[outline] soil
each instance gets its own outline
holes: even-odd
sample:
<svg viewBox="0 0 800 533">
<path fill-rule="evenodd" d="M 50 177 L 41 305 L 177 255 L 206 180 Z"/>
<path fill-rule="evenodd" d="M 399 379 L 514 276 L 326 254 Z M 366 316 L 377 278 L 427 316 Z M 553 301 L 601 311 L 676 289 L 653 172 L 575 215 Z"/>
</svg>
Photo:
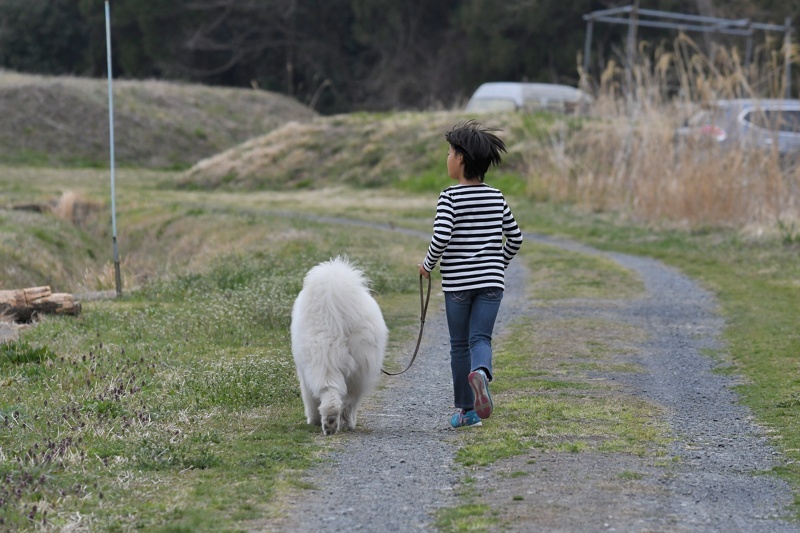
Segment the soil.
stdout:
<svg viewBox="0 0 800 533">
<path fill-rule="evenodd" d="M 715 311 L 714 297 L 684 275 L 652 259 L 603 252 L 570 242 L 526 234 L 527 240 L 543 242 L 583 253 L 604 255 L 641 276 L 647 295 L 633 300 L 571 300 L 545 307 L 525 298 L 526 272 L 517 260 L 507 272 L 507 289 L 495 333 L 500 334 L 516 317 L 552 314 L 564 317 L 594 317 L 630 324 L 648 333 L 632 349 L 613 356 L 619 364 L 637 365 L 643 372 L 598 373 L 594 378 L 612 380 L 621 391 L 661 406 L 672 439 L 667 456 L 658 459 L 621 453 L 532 451 L 524 455 L 496 462 L 489 467 L 467 468 L 454 461 L 455 452 L 478 428 L 451 430 L 448 423 L 452 405 L 447 332 L 441 293 L 432 295 L 423 341 L 417 361 L 405 375 L 383 379 L 383 387 L 364 404 L 356 431 L 319 438 L 324 450 L 319 464 L 304 475 L 309 488 L 292 489 L 278 501 L 275 519 L 251 524 L 250 531 L 435 531 L 435 511 L 464 504 L 458 493 L 471 490 L 471 501 L 488 505 L 494 522 L 488 530 L 576 532 L 605 531 L 774 531 L 800 531 L 800 526 L 791 520 L 792 491 L 787 484 L 768 472 L 787 460 L 771 446 L 763 429 L 757 425 L 732 389 L 737 379 L 714 371 L 725 362 L 709 356 L 709 349 L 719 348 L 723 322 Z"/>
</svg>

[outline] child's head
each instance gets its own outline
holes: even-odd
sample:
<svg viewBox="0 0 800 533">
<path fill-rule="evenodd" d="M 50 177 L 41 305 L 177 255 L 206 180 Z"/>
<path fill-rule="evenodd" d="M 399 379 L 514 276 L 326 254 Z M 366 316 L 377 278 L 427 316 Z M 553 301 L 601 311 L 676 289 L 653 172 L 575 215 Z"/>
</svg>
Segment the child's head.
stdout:
<svg viewBox="0 0 800 533">
<path fill-rule="evenodd" d="M 464 177 L 471 180 L 478 179 L 482 182 L 486 173 L 491 165 L 498 165 L 501 161 L 501 153 L 507 152 L 504 142 L 492 132 L 501 130 L 485 127 L 474 120 L 470 120 L 455 125 L 453 129 L 445 134 L 446 139 L 450 144 L 455 152 L 462 155 L 464 163 Z"/>
</svg>

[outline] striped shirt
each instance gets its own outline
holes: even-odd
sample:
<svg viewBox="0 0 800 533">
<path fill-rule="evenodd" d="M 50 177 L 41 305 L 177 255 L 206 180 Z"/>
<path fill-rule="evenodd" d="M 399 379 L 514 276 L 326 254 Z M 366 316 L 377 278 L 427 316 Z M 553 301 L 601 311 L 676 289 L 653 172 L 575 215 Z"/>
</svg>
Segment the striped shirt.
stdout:
<svg viewBox="0 0 800 533">
<path fill-rule="evenodd" d="M 423 265 L 428 272 L 432 271 L 441 258 L 440 270 L 442 277 L 442 287 L 445 292 L 494 287 L 504 289 L 504 272 L 522 244 L 523 236 L 501 191 L 485 184 L 477 185 L 454 185 L 442 191 L 438 200 L 432 238 Z"/>
</svg>

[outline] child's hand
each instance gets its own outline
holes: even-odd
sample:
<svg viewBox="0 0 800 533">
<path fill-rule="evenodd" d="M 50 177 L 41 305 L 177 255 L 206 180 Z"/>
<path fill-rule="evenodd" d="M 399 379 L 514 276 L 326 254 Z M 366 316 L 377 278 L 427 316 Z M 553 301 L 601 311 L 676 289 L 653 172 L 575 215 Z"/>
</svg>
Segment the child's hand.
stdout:
<svg viewBox="0 0 800 533">
<path fill-rule="evenodd" d="M 419 272 L 419 274 L 423 277 L 427 279 L 429 279 L 430 275 L 430 273 L 424 268 L 422 264 L 418 264 Z"/>
</svg>

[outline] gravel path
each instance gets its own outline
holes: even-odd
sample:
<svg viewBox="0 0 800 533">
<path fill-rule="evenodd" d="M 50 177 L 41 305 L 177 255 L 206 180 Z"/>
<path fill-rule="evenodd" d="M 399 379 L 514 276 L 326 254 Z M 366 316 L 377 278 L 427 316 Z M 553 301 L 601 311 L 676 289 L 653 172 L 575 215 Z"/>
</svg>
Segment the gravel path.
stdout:
<svg viewBox="0 0 800 533">
<path fill-rule="evenodd" d="M 735 379 L 713 373 L 716 363 L 703 352 L 718 345 L 723 323 L 714 310 L 714 298 L 690 279 L 655 260 L 599 251 L 582 245 L 528 234 L 526 238 L 583 253 L 605 255 L 641 276 L 648 294 L 643 298 L 594 304 L 590 301 L 569 302 L 544 311 L 523 298 L 526 273 L 519 260 L 507 271 L 507 290 L 498 321 L 497 332 L 517 317 L 532 313 L 552 312 L 567 316 L 597 316 L 638 326 L 650 334 L 629 359 L 647 370 L 640 373 L 615 374 L 612 378 L 628 392 L 665 407 L 673 441 L 669 452 L 676 460 L 666 467 L 653 465 L 652 460 L 621 454 L 533 452 L 525 458 L 505 461 L 470 473 L 486 491 L 486 502 L 508 519 L 506 531 L 800 531 L 798 525 L 781 520 L 792 500 L 788 485 L 771 475 L 758 475 L 783 461 L 730 389 Z M 366 402 L 356 431 L 328 438 L 322 463 L 307 473 L 306 480 L 316 488 L 291 493 L 282 506 L 283 518 L 253 528 L 260 531 L 434 531 L 432 511 L 459 504 L 454 492 L 466 471 L 454 463 L 454 454 L 464 433 L 448 429 L 448 418 L 452 405 L 447 333 L 441 293 L 433 292 L 421 352 L 411 370 L 399 377 L 383 377 L 383 388 Z M 642 478 L 620 483 L 619 472 L 635 472 Z M 518 477 L 507 475 L 522 470 L 532 475 Z M 328 222 L 355 223 L 338 219 L 320 219 Z M 525 493 L 523 501 L 510 496 Z"/>
<path fill-rule="evenodd" d="M 471 472 L 485 492 L 485 502 L 508 520 L 503 531 L 551 531 L 800 532 L 800 525 L 782 520 L 793 499 L 788 485 L 771 475 L 760 475 L 783 461 L 731 389 L 736 379 L 713 373 L 718 363 L 703 353 L 718 346 L 723 323 L 716 313 L 712 295 L 678 272 L 654 260 L 622 254 L 608 253 L 575 243 L 526 234 L 525 238 L 578 252 L 606 256 L 642 277 L 648 294 L 636 300 L 563 302 L 557 307 L 540 308 L 523 298 L 526 274 L 519 260 L 507 271 L 507 289 L 497 324 L 497 332 L 520 316 L 547 312 L 562 317 L 596 317 L 637 326 L 649 334 L 627 361 L 643 367 L 645 372 L 608 375 L 629 393 L 665 407 L 672 438 L 670 466 L 655 466 L 650 460 L 622 454 L 536 452 Z M 322 462 L 306 474 L 306 480 L 316 488 L 287 494 L 278 519 L 253 525 L 252 531 L 308 532 L 313 531 L 434 531 L 432 512 L 459 504 L 455 491 L 466 471 L 454 463 L 454 453 L 467 432 L 450 430 L 448 422 L 452 404 L 447 333 L 441 292 L 433 291 L 420 353 L 413 367 L 403 376 L 383 377 L 382 388 L 364 403 L 357 430 L 319 439 L 325 448 Z M 0 325 L 0 338 L 14 338 L 17 328 Z M 380 225 L 370 226 L 429 238 L 427 234 Z M 635 472 L 639 478 L 620 483 L 619 472 Z M 365 225 L 351 220 L 318 218 L 324 222 Z"/>
</svg>

